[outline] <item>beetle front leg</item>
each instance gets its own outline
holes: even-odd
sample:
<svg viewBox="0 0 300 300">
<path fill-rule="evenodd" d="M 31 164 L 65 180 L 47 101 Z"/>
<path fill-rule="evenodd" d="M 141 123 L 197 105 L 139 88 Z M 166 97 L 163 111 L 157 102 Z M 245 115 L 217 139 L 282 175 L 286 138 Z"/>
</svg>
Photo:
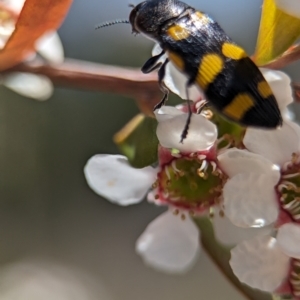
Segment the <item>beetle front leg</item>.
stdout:
<svg viewBox="0 0 300 300">
<path fill-rule="evenodd" d="M 162 52 L 159 54 L 148 59 L 145 63 L 141 69 L 141 71 L 145 74 L 149 73 L 156 69 L 160 67 L 162 63 L 161 62 L 157 63 L 160 58 L 165 54 L 165 51 L 163 49 Z"/>
</svg>

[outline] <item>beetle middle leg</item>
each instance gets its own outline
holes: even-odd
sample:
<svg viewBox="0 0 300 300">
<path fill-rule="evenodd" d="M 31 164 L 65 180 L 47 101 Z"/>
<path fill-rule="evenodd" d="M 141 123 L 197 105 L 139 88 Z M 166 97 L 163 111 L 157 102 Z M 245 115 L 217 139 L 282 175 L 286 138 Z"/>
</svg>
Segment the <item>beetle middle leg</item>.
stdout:
<svg viewBox="0 0 300 300">
<path fill-rule="evenodd" d="M 164 94 L 163 98 L 161 100 L 158 104 L 155 105 L 154 110 L 154 111 L 162 107 L 166 102 L 168 100 L 169 90 L 165 85 L 163 80 L 165 76 L 165 68 L 167 64 L 169 61 L 167 58 L 164 63 L 161 66 L 158 72 L 158 77 L 159 85 L 161 90 Z"/>
</svg>

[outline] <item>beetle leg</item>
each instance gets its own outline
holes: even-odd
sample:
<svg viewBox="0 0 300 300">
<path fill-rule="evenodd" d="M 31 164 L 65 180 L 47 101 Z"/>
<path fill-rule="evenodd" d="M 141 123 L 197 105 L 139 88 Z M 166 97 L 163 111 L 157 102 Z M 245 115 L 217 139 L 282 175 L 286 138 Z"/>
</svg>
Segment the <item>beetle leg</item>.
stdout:
<svg viewBox="0 0 300 300">
<path fill-rule="evenodd" d="M 162 63 L 157 63 L 161 56 L 164 55 L 165 51 L 163 50 L 161 53 L 148 59 L 145 63 L 141 69 L 141 71 L 145 74 L 149 73 L 161 66 Z"/>
<path fill-rule="evenodd" d="M 169 61 L 167 58 L 164 63 L 161 66 L 158 72 L 158 77 L 159 85 L 161 90 L 164 94 L 164 95 L 162 99 L 159 103 L 155 105 L 154 110 L 154 111 L 162 107 L 168 99 L 169 91 L 167 87 L 165 85 L 163 81 L 163 80 L 165 76 L 165 68 L 166 66 Z"/>
<path fill-rule="evenodd" d="M 192 115 L 192 110 L 190 102 L 189 97 L 188 89 L 192 83 L 188 81 L 186 84 L 186 93 L 188 105 L 188 116 L 183 130 L 181 136 L 180 143 L 183 143 L 183 140 L 187 137 Z"/>
</svg>

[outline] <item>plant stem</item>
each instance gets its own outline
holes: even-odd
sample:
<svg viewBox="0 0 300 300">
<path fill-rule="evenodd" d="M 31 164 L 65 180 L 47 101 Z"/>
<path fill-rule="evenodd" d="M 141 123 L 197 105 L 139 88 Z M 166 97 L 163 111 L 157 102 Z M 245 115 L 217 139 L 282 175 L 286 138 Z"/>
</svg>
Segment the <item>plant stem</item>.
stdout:
<svg viewBox="0 0 300 300">
<path fill-rule="evenodd" d="M 19 64 L 5 71 L 4 73 L 15 72 L 25 72 L 34 74 L 47 76 L 55 85 L 59 86 L 76 88 L 113 93 L 120 95 L 127 96 L 135 99 L 140 110 L 147 115 L 152 115 L 153 107 L 162 99 L 162 94 L 159 88 L 157 80 L 157 74 L 154 73 L 145 75 L 139 69 L 127 68 L 106 65 L 71 59 L 66 59 L 64 63 L 60 64 L 47 64 L 41 60 L 36 60 Z"/>
<path fill-rule="evenodd" d="M 153 107 L 160 101 L 162 94 L 159 88 L 157 80 L 157 74 L 153 73 L 145 75 L 138 69 L 119 67 L 71 59 L 66 59 L 64 63 L 57 65 L 51 64 L 47 64 L 40 60 L 36 60 L 22 63 L 4 72 L 26 72 L 46 76 L 51 79 L 53 83 L 59 86 L 107 92 L 130 97 L 135 99 L 140 110 L 146 115 L 151 116 Z M 291 61 L 291 59 L 296 52 L 299 59 L 300 55 L 300 48 L 296 47 L 294 54 L 290 57 L 289 54 L 266 66 L 274 68 L 286 64 Z M 295 102 L 300 102 L 300 83 L 292 83 L 295 93 Z"/>
</svg>

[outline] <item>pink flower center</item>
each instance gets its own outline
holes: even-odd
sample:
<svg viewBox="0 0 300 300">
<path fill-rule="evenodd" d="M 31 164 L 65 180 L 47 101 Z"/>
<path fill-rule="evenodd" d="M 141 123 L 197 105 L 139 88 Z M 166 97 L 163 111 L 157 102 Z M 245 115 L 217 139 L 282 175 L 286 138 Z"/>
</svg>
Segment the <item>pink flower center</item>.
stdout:
<svg viewBox="0 0 300 300">
<path fill-rule="evenodd" d="M 293 154 L 291 161 L 287 162 L 283 167 L 281 171 L 282 175 L 281 176 L 281 180 L 277 186 L 277 190 L 279 194 L 280 200 L 280 204 L 283 211 L 286 212 L 293 221 L 298 222 L 300 221 L 300 158 L 298 154 Z"/>
<path fill-rule="evenodd" d="M 206 155 L 193 153 L 193 155 L 177 157 L 175 157 L 169 162 L 163 165 L 160 172 L 158 174 L 158 178 L 155 186 L 157 189 L 156 199 L 161 202 L 170 204 L 175 207 L 188 210 L 193 213 L 200 213 L 215 205 L 220 203 L 220 198 L 223 186 L 226 180 L 226 177 L 218 167 L 215 161 L 211 159 L 208 159 Z"/>
</svg>

